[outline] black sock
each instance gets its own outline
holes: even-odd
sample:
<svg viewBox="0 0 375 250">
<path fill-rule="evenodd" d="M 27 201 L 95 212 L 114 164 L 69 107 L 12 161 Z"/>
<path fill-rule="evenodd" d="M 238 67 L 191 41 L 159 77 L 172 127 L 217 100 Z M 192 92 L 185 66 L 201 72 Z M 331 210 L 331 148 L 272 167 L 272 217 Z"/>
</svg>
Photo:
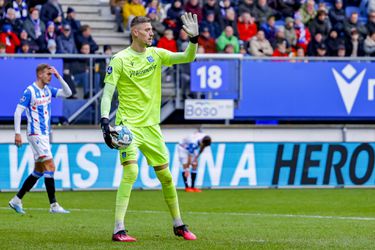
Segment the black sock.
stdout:
<svg viewBox="0 0 375 250">
<path fill-rule="evenodd" d="M 17 197 L 21 199 L 22 199 L 26 192 L 30 191 L 35 184 L 39 178 L 40 177 L 37 177 L 32 174 L 30 174 L 24 182 L 21 188 L 17 194 Z"/>
<path fill-rule="evenodd" d="M 54 178 L 46 178 L 45 176 L 45 184 L 49 200 L 50 204 L 54 203 L 56 202 L 55 193 L 55 185 Z"/>
<path fill-rule="evenodd" d="M 186 178 L 185 173 L 183 170 L 182 175 L 185 186 L 185 188 L 186 188 L 190 187 L 188 185 L 187 176 Z"/>
<path fill-rule="evenodd" d="M 195 181 L 197 173 L 197 170 L 191 170 L 191 179 L 192 185 L 191 185 L 193 189 L 195 186 Z"/>
</svg>

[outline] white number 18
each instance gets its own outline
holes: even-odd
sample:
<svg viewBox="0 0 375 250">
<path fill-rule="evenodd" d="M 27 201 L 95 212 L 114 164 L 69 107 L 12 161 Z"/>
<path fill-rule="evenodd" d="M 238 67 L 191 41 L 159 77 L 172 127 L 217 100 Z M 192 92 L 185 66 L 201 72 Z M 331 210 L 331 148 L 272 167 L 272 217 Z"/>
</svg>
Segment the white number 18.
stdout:
<svg viewBox="0 0 375 250">
<path fill-rule="evenodd" d="M 220 67 L 216 65 L 213 65 L 208 67 L 208 71 L 206 66 L 202 66 L 197 69 L 197 74 L 200 78 L 200 87 L 203 89 L 207 88 L 207 84 L 210 89 L 216 89 L 220 88 L 222 84 L 222 80 L 221 75 L 222 75 L 222 71 Z"/>
</svg>

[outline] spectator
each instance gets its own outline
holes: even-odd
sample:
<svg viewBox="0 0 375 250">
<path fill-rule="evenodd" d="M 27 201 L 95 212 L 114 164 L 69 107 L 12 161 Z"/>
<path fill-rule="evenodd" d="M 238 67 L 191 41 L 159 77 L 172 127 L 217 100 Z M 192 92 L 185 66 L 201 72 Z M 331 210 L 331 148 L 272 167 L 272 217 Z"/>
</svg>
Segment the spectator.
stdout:
<svg viewBox="0 0 375 250">
<path fill-rule="evenodd" d="M 366 26 L 368 33 L 371 34 L 374 32 L 375 32 L 375 11 L 371 11 L 368 16 L 368 18 Z M 375 1 L 374 2 L 375 4 Z"/>
<path fill-rule="evenodd" d="M 161 23 L 157 14 L 157 10 L 153 8 L 150 8 L 149 7 L 147 16 L 150 18 L 152 27 L 153 29 L 154 36 L 154 40 L 158 41 L 162 35 L 163 35 L 165 30 L 165 26 Z"/>
<path fill-rule="evenodd" d="M 274 43 L 276 35 L 275 18 L 274 16 L 270 16 L 267 18 L 267 22 L 262 24 L 261 26 L 261 30 L 263 30 L 265 35 L 266 39 L 269 40 L 271 44 Z"/>
<path fill-rule="evenodd" d="M 347 55 L 351 57 L 365 56 L 364 45 L 364 39 L 360 36 L 358 31 L 354 28 L 351 32 L 351 34 L 350 38 L 347 39 L 346 46 Z"/>
<path fill-rule="evenodd" d="M 45 2 L 46 4 L 48 0 L 27 0 L 27 4 L 29 9 L 35 8 L 36 7 L 40 9 L 43 4 L 44 6 Z"/>
<path fill-rule="evenodd" d="M 35 52 L 39 51 L 39 46 L 32 38 L 28 37 L 28 33 L 24 30 L 23 29 L 20 33 L 20 39 L 21 43 L 23 42 L 27 42 L 29 46 L 31 53 L 37 53 Z"/>
<path fill-rule="evenodd" d="M 24 40 L 22 41 L 21 42 L 20 49 L 19 47 L 18 53 L 23 54 L 28 54 L 33 52 L 30 49 L 29 43 L 25 40 Z"/>
<path fill-rule="evenodd" d="M 49 41 L 48 39 L 47 48 L 47 53 L 52 54 L 56 54 L 57 49 L 55 48 L 57 48 L 55 40 L 51 39 Z"/>
<path fill-rule="evenodd" d="M 267 5 L 267 0 L 258 0 L 258 3 L 257 3 L 254 15 L 257 21 L 261 24 L 266 23 L 266 22 L 270 16 L 274 16 L 276 14 L 275 10 L 274 10 Z"/>
<path fill-rule="evenodd" d="M 327 56 L 327 48 L 325 44 L 324 43 L 320 43 L 317 48 L 317 52 L 316 56 L 319 57 L 323 57 Z"/>
<path fill-rule="evenodd" d="M 6 45 L 5 44 L 0 42 L 0 55 L 2 55 L 6 54 Z"/>
<path fill-rule="evenodd" d="M 243 12 L 239 18 L 238 21 L 237 25 L 239 33 L 239 36 L 240 40 L 241 40 L 248 43 L 252 37 L 256 35 L 257 31 L 257 26 L 254 21 L 254 18 L 247 12 Z"/>
<path fill-rule="evenodd" d="M 189 37 L 186 32 L 182 29 L 181 29 L 179 34 L 179 38 L 177 40 L 177 45 L 178 51 L 183 52 L 187 47 L 189 43 Z"/>
<path fill-rule="evenodd" d="M 323 10 L 319 10 L 317 13 L 317 15 L 314 20 L 310 23 L 309 28 L 310 31 L 313 36 L 317 33 L 321 33 L 324 40 L 329 34 L 329 32 L 331 28 L 331 26 L 328 19 L 325 11 Z"/>
<path fill-rule="evenodd" d="M 70 25 L 72 33 L 75 35 L 76 34 L 80 31 L 81 26 L 81 22 L 80 21 L 76 19 L 76 14 L 75 10 L 71 7 L 68 7 L 65 22 Z M 121 15 L 121 20 L 120 25 L 123 25 L 122 21 L 122 17 Z M 118 30 L 119 32 L 123 32 L 123 28 L 122 31 L 119 31 L 119 28 Z M 119 27 L 122 28 L 122 27 L 123 26 Z"/>
<path fill-rule="evenodd" d="M 255 16 L 256 13 L 255 8 L 254 0 L 243 0 L 241 4 L 239 5 L 238 10 L 239 15 L 241 16 L 244 12 L 249 13 L 251 14 L 249 15 Z"/>
<path fill-rule="evenodd" d="M 340 44 L 338 47 L 337 56 L 340 57 L 345 57 L 346 55 L 346 49 L 344 44 Z"/>
<path fill-rule="evenodd" d="M 18 46 L 20 46 L 20 41 L 17 35 L 12 30 L 12 26 L 7 24 L 2 26 L 2 31 L 0 34 L 0 43 L 2 43 L 6 45 L 6 53 L 8 54 L 12 54 L 16 52 Z"/>
<path fill-rule="evenodd" d="M 88 98 L 89 96 L 90 89 L 89 82 L 89 60 L 85 58 L 78 58 L 80 59 L 76 59 L 72 62 L 71 71 L 74 81 L 77 85 L 81 85 L 83 88 L 83 92 L 84 98 Z M 85 55 L 91 54 L 90 53 L 90 44 L 84 42 L 81 47 L 80 52 L 80 54 Z"/>
<path fill-rule="evenodd" d="M 164 8 L 160 7 L 160 5 L 159 0 L 152 0 L 147 4 L 146 13 L 150 12 L 149 11 L 149 9 L 155 9 L 158 20 L 163 20 L 166 16 L 166 14 Z"/>
<path fill-rule="evenodd" d="M 197 50 L 197 54 L 202 54 L 206 53 L 204 47 L 200 46 L 198 46 Z"/>
<path fill-rule="evenodd" d="M 54 39 L 52 40 L 56 40 L 56 38 L 55 27 L 54 22 L 50 21 L 47 24 L 47 25 L 45 33 L 45 43 L 47 44 L 49 40 Z"/>
<path fill-rule="evenodd" d="M 227 10 L 233 8 L 231 4 L 231 1 L 229 0 L 221 0 L 219 3 L 220 11 L 223 18 L 224 16 L 224 20 L 227 14 Z M 225 27 L 225 22 L 224 25 Z M 234 9 L 233 10 L 234 12 Z"/>
<path fill-rule="evenodd" d="M 250 53 L 254 56 L 261 57 L 266 56 L 270 56 L 273 54 L 273 50 L 270 43 L 265 37 L 264 31 L 260 30 L 259 30 L 256 36 L 251 39 L 250 44 Z"/>
<path fill-rule="evenodd" d="M 279 43 L 284 42 L 285 44 L 285 46 L 288 52 L 291 50 L 291 46 L 286 39 L 285 35 L 285 31 L 283 26 L 281 26 L 277 29 L 276 33 L 275 38 L 271 44 L 271 46 L 275 49 L 277 48 L 278 44 Z"/>
<path fill-rule="evenodd" d="M 276 45 L 276 49 L 274 51 L 272 55 L 272 57 L 288 57 L 287 48 L 286 42 L 281 40 L 279 40 Z"/>
<path fill-rule="evenodd" d="M 125 2 L 125 4 L 123 6 L 123 14 L 124 26 L 127 27 L 131 24 L 130 23 L 131 19 L 135 16 L 146 16 L 146 11 L 144 7 L 141 3 L 141 0 L 131 0 L 131 2 L 129 3 Z"/>
<path fill-rule="evenodd" d="M 188 0 L 188 1 L 185 6 L 185 10 L 186 12 L 190 12 L 197 15 L 198 20 L 199 24 L 202 20 L 203 18 L 203 12 L 201 6 L 200 8 L 199 0 Z"/>
<path fill-rule="evenodd" d="M 344 31 L 344 23 L 346 18 L 345 13 L 345 9 L 343 8 L 343 4 L 342 0 L 335 0 L 335 2 L 334 6 L 330 9 L 329 14 L 329 18 L 333 28 L 340 32 L 343 31 Z"/>
<path fill-rule="evenodd" d="M 4 17 L 5 19 L 6 11 L 7 13 L 6 7 L 5 0 L 0 0 L 0 22 Z"/>
<path fill-rule="evenodd" d="M 203 16 L 206 18 L 209 12 L 213 12 L 215 16 L 214 20 L 215 19 L 219 24 L 221 28 L 222 27 L 224 26 L 224 19 L 221 13 L 220 8 L 218 4 L 217 0 L 206 0 L 206 2 L 203 7 Z"/>
<path fill-rule="evenodd" d="M 329 34 L 328 38 L 326 42 L 327 46 L 327 55 L 330 56 L 337 56 L 338 54 L 338 47 L 344 43 L 344 41 L 340 38 L 336 29 L 332 29 Z"/>
<path fill-rule="evenodd" d="M 90 45 L 90 53 L 93 54 L 98 50 L 98 46 L 94 40 L 91 35 L 91 27 L 88 25 L 82 25 L 80 32 L 76 37 L 76 43 L 77 49 L 79 49 L 81 51 L 82 44 L 87 43 Z"/>
<path fill-rule="evenodd" d="M 215 13 L 212 11 L 208 11 L 206 17 L 205 15 L 205 20 L 202 21 L 200 27 L 203 28 L 208 28 L 211 36 L 212 37 L 216 39 L 217 38 L 221 35 L 222 30 L 219 24 L 215 18 Z"/>
<path fill-rule="evenodd" d="M 323 37 L 321 33 L 317 33 L 314 35 L 314 39 L 309 43 L 307 50 L 307 55 L 310 56 L 317 56 L 317 50 L 320 45 L 324 43 Z"/>
<path fill-rule="evenodd" d="M 234 48 L 234 53 L 238 53 L 239 51 L 239 42 L 237 38 L 238 37 L 235 37 L 233 33 L 233 29 L 231 26 L 227 26 L 220 36 L 219 37 L 216 42 L 217 44 L 217 50 L 220 52 L 224 51 L 225 46 L 228 44 L 232 44 Z"/>
<path fill-rule="evenodd" d="M 43 34 L 45 33 L 45 25 L 43 21 L 39 19 L 39 10 L 35 8 L 31 11 L 30 18 L 26 19 L 23 25 L 23 29 L 27 32 L 29 38 L 30 37 L 33 41 L 33 43 L 37 44 L 38 48 L 38 51 L 43 51 L 45 47 Z"/>
<path fill-rule="evenodd" d="M 235 10 L 232 8 L 228 8 L 227 10 L 226 8 L 226 13 L 224 19 L 224 29 L 227 26 L 231 26 L 233 30 L 235 36 L 237 37 L 239 36 L 237 24 L 236 15 Z"/>
<path fill-rule="evenodd" d="M 117 32 L 124 32 L 124 28 L 122 12 L 122 7 L 125 3 L 125 0 L 110 0 L 110 4 L 111 14 L 115 15 L 115 19 L 117 28 Z M 73 34 L 74 33 L 76 32 L 73 28 Z M 71 23 L 69 24 L 74 28 L 73 27 Z M 80 29 L 78 27 L 77 31 Z M 68 10 L 69 12 L 69 7 Z M 68 17 L 67 18 L 68 20 Z"/>
<path fill-rule="evenodd" d="M 168 28 L 172 30 L 173 30 L 175 37 L 177 37 L 182 26 L 182 24 L 180 18 L 184 11 L 182 7 L 182 3 L 181 0 L 177 0 L 173 2 L 171 7 L 168 9 L 167 13 L 167 17 L 163 20 L 163 24 Z"/>
<path fill-rule="evenodd" d="M 351 34 L 351 31 L 353 28 L 357 30 L 358 31 L 361 38 L 362 38 L 366 37 L 367 33 L 367 29 L 366 28 L 359 20 L 359 16 L 357 12 L 353 12 L 350 16 L 345 23 L 345 32 L 348 38 Z"/>
<path fill-rule="evenodd" d="M 367 13 L 370 14 L 370 13 L 375 11 L 375 1 L 373 0 L 369 0 L 368 3 L 367 9 Z"/>
<path fill-rule="evenodd" d="M 49 23 L 47 22 L 52 21 L 56 23 L 56 24 L 60 24 L 63 23 L 64 19 L 64 13 L 62 9 L 61 5 L 58 0 L 48 0 L 48 2 L 43 5 L 40 14 L 40 19 L 45 23 Z"/>
<path fill-rule="evenodd" d="M 297 12 L 295 16 L 295 29 L 297 41 L 296 46 L 298 46 L 303 48 L 305 53 L 307 52 L 307 47 L 311 40 L 311 35 L 307 27 L 306 28 L 303 22 L 302 23 L 302 18 L 300 14 Z"/>
<path fill-rule="evenodd" d="M 223 52 L 226 54 L 233 54 L 234 52 L 234 46 L 231 44 L 226 44 L 226 45 Z"/>
<path fill-rule="evenodd" d="M 302 47 L 298 47 L 297 45 L 295 52 L 295 56 L 298 57 L 305 57 L 305 49 Z"/>
<path fill-rule="evenodd" d="M 19 19 L 23 21 L 27 19 L 28 15 L 28 8 L 27 4 L 25 0 L 10 0 L 6 5 L 6 9 L 11 8 L 13 8 L 15 11 L 16 19 Z"/>
<path fill-rule="evenodd" d="M 177 44 L 175 40 L 174 41 L 173 31 L 168 29 L 166 31 L 165 29 L 164 35 L 165 36 L 161 37 L 157 44 L 158 49 L 159 48 L 163 48 L 172 52 L 177 52 Z"/>
<path fill-rule="evenodd" d="M 294 20 L 292 17 L 288 17 L 285 19 L 284 34 L 285 38 L 287 42 L 290 46 L 296 46 L 297 42 L 297 38 L 296 31 L 294 28 Z"/>
<path fill-rule="evenodd" d="M 72 33 L 71 27 L 69 24 L 65 24 L 63 27 L 62 33 L 58 36 L 56 40 L 57 44 L 57 53 L 64 54 L 76 54 L 77 52 L 77 50 L 73 34 Z"/>
<path fill-rule="evenodd" d="M 215 39 L 211 37 L 210 33 L 207 27 L 202 29 L 201 34 L 198 39 L 198 44 L 202 47 L 204 48 L 205 53 L 217 53 Z"/>
<path fill-rule="evenodd" d="M 21 31 L 23 26 L 23 23 L 21 19 L 17 19 L 16 17 L 15 10 L 12 8 L 8 8 L 5 15 L 5 18 L 3 19 L 0 18 L 0 27 L 7 24 L 12 26 L 12 29 L 18 36 Z"/>
<path fill-rule="evenodd" d="M 364 42 L 364 51 L 367 56 L 371 56 L 371 57 L 375 56 L 375 32 L 374 32 L 370 34 L 372 35 L 368 35 Z"/>
<path fill-rule="evenodd" d="M 277 11 L 278 14 L 276 15 L 281 16 L 284 18 L 289 17 L 293 17 L 295 12 L 301 7 L 301 0 L 272 0 L 268 1 L 270 7 Z"/>
<path fill-rule="evenodd" d="M 249 56 L 247 48 L 246 43 L 245 43 L 242 41 L 240 41 L 239 48 L 239 53 L 243 55 L 244 56 Z"/>
<path fill-rule="evenodd" d="M 299 12 L 302 18 L 302 22 L 306 25 L 308 26 L 310 23 L 315 17 L 317 13 L 315 9 L 315 1 L 313 0 L 307 0 L 305 4 L 300 8 Z"/>
</svg>

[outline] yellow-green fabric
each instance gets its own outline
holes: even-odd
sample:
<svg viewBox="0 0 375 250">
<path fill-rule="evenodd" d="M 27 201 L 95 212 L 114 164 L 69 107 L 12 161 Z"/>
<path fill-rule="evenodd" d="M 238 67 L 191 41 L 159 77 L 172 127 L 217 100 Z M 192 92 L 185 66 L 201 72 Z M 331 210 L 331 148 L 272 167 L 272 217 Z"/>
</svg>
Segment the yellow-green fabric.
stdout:
<svg viewBox="0 0 375 250">
<path fill-rule="evenodd" d="M 119 151 L 121 163 L 131 160 L 137 160 L 137 152 L 139 147 L 140 150 L 146 158 L 149 165 L 152 166 L 160 166 L 169 163 L 169 156 L 161 130 L 159 124 L 151 126 L 145 127 L 135 127 L 128 125 L 127 126 L 133 134 L 133 141 L 130 146 L 125 149 Z"/>
</svg>

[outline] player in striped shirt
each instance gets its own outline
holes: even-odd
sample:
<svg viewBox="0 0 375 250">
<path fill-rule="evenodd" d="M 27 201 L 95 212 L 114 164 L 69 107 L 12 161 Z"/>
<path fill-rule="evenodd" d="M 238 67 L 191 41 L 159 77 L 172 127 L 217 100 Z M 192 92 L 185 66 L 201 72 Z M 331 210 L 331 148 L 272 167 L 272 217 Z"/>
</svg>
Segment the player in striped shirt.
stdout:
<svg viewBox="0 0 375 250">
<path fill-rule="evenodd" d="M 184 138 L 179 142 L 178 147 L 178 154 L 180 163 L 183 167 L 183 171 L 182 176 L 184 181 L 185 187 L 185 192 L 201 192 L 201 190 L 195 187 L 195 181 L 197 173 L 198 159 L 201 154 L 206 147 L 211 145 L 211 137 L 199 131 L 191 135 Z M 189 170 L 191 173 L 191 188 L 188 184 Z M 191 170 L 189 169 L 191 165 Z"/>
<path fill-rule="evenodd" d="M 55 186 L 54 177 L 55 167 L 52 156 L 49 136 L 51 129 L 51 101 L 52 97 L 67 97 L 71 96 L 72 92 L 68 85 L 54 67 L 47 64 L 39 64 L 36 69 L 36 74 L 37 78 L 35 82 L 27 87 L 17 107 L 14 115 L 15 137 L 15 143 L 19 148 L 22 144 L 21 133 L 21 115 L 26 109 L 27 123 L 27 138 L 34 155 L 35 164 L 34 171 L 27 177 L 18 193 L 9 201 L 9 206 L 17 212 L 23 214 L 25 213 L 22 206 L 22 199 L 26 192 L 30 191 L 40 177 L 44 176 L 45 185 L 50 203 L 50 213 L 70 213 L 57 203 L 55 195 Z M 62 88 L 60 89 L 49 86 L 53 74 L 60 81 Z"/>
</svg>

